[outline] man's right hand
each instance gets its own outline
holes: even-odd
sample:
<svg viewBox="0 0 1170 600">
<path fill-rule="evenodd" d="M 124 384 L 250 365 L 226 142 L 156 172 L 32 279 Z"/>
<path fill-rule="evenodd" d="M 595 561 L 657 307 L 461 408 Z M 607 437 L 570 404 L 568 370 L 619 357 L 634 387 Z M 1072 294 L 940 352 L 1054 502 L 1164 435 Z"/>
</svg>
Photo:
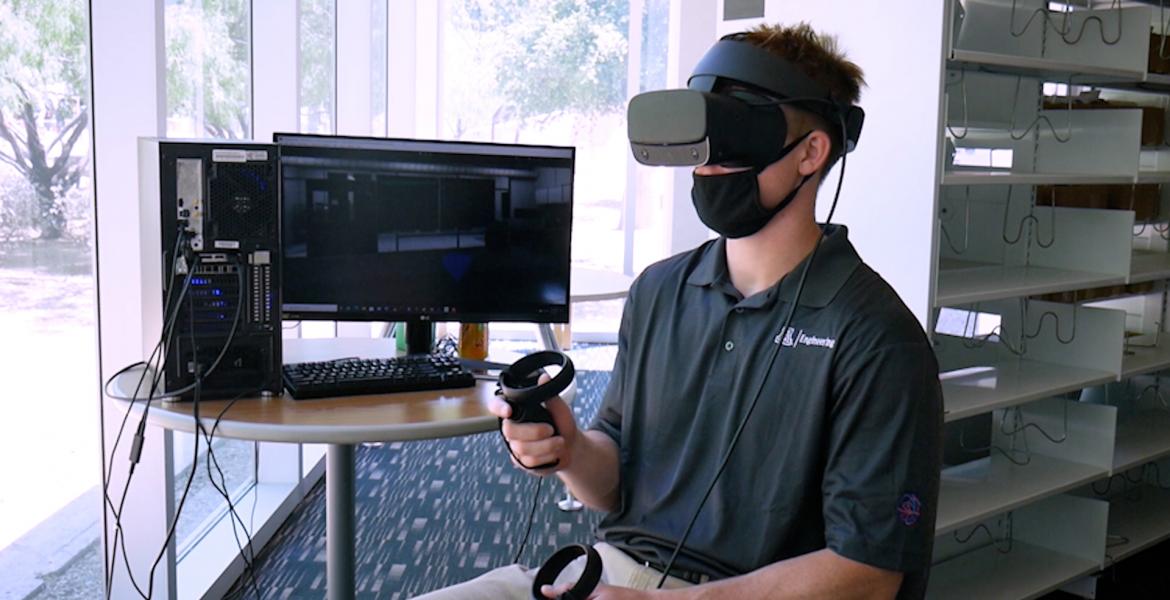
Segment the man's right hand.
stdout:
<svg viewBox="0 0 1170 600">
<path fill-rule="evenodd" d="M 537 475 L 546 475 L 570 467 L 573 455 L 572 450 L 578 438 L 579 432 L 571 410 L 559 396 L 545 402 L 545 406 L 551 415 L 559 433 L 554 436 L 553 428 L 546 423 L 519 423 L 511 420 L 511 407 L 502 397 L 494 396 L 488 402 L 489 411 L 503 419 L 502 432 L 514 455 L 513 463 Z M 542 465 L 557 462 L 555 467 L 539 470 L 528 469 L 527 465 Z M 542 375 L 540 380 L 542 384 L 549 379 L 546 375 Z"/>
</svg>

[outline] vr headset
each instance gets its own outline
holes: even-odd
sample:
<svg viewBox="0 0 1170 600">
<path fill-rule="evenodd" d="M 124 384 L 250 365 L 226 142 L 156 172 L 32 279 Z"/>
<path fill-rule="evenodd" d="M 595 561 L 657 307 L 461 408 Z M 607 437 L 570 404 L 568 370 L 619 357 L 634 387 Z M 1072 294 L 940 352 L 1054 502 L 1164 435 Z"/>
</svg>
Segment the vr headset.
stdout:
<svg viewBox="0 0 1170 600">
<path fill-rule="evenodd" d="M 818 115 L 839 128 L 838 139 L 847 153 L 854 150 L 865 118 L 861 107 L 834 102 L 827 88 L 812 80 L 792 64 L 764 49 L 740 39 L 740 33 L 722 38 L 702 57 L 688 81 L 688 89 L 654 91 L 633 96 L 628 107 L 628 136 L 635 159 L 643 165 L 680 167 L 713 164 L 762 168 L 777 160 L 788 131 L 788 124 L 780 105 L 789 104 Z"/>
</svg>

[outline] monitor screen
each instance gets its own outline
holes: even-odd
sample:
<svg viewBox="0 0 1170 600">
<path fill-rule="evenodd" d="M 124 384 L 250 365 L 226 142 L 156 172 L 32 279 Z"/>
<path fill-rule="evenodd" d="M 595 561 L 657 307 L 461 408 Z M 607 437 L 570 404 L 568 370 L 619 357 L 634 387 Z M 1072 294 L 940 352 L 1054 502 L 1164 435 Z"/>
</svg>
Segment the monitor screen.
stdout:
<svg viewBox="0 0 1170 600">
<path fill-rule="evenodd" d="M 282 191 L 283 313 L 286 319 L 568 322 L 571 217 L 575 149 L 563 147 L 279 134 L 274 136 L 279 149 Z"/>
</svg>

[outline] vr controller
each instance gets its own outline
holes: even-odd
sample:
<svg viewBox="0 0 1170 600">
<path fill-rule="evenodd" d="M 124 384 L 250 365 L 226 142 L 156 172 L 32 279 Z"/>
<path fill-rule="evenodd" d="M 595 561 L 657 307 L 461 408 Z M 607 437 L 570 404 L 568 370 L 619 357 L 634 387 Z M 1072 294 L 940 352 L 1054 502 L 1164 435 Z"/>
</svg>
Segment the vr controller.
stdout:
<svg viewBox="0 0 1170 600">
<path fill-rule="evenodd" d="M 865 113 L 860 107 L 836 102 L 827 89 L 807 76 L 791 63 L 733 35 L 721 39 L 703 56 L 688 81 L 688 88 L 647 92 L 633 97 L 628 105 L 628 135 L 634 157 L 640 163 L 652 166 L 695 166 L 717 164 L 762 168 L 777 160 L 788 131 L 788 123 L 780 104 L 790 104 L 819 115 L 831 126 L 836 126 L 845 152 L 851 152 L 859 141 Z M 742 89 L 759 102 L 723 92 L 730 86 Z"/>
<path fill-rule="evenodd" d="M 560 434 L 551 415 L 544 405 L 546 401 L 562 393 L 575 378 L 575 369 L 571 360 L 566 354 L 556 351 L 543 351 L 524 356 L 499 374 L 497 394 L 502 397 L 512 408 L 511 420 L 521 423 L 547 423 L 552 427 L 555 435 Z M 560 573 L 579 556 L 586 556 L 586 567 L 578 581 L 570 590 L 558 596 L 558 600 L 586 600 L 599 583 L 602 570 L 602 558 L 591 546 L 573 545 L 560 549 L 542 565 L 533 581 L 532 596 L 535 600 L 547 600 L 541 592 L 541 586 L 553 584 Z M 551 366 L 561 366 L 560 372 L 543 385 L 538 382 L 545 368 Z M 519 464 L 531 470 L 538 470 L 557 466 L 557 461 L 532 467 L 525 465 L 513 454 Z M 505 439 L 505 446 L 512 452 Z M 500 419 L 501 435 L 503 419 Z"/>
<path fill-rule="evenodd" d="M 574 379 L 575 369 L 571 360 L 565 353 L 554 351 L 542 351 L 525 356 L 500 373 L 496 394 L 500 396 L 510 405 L 512 412 L 510 420 L 519 423 L 546 423 L 552 427 L 555 435 L 560 434 L 551 415 L 544 405 L 546 401 L 558 395 L 565 390 Z M 550 366 L 560 366 L 561 370 L 558 374 L 543 385 L 539 383 L 539 378 L 545 368 Z M 530 470 L 538 470 L 554 467 L 559 463 L 557 461 L 536 466 L 521 465 Z M 504 419 L 500 419 L 501 430 Z"/>
<path fill-rule="evenodd" d="M 548 600 L 541 592 L 541 587 L 545 585 L 553 585 L 558 575 L 570 564 L 580 556 L 586 556 L 586 567 L 575 585 L 569 590 L 559 595 L 556 600 L 586 600 L 599 583 L 603 568 L 602 559 L 595 549 L 586 545 L 572 545 L 561 548 L 544 563 L 535 576 L 532 587 L 532 599 L 537 600 Z"/>
</svg>

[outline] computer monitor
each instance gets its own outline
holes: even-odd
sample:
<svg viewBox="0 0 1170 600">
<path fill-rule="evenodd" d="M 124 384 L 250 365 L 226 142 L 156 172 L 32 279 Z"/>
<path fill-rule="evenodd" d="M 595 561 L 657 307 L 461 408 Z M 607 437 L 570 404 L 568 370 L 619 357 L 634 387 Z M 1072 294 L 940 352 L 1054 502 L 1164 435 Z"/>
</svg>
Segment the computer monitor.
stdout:
<svg viewBox="0 0 1170 600">
<path fill-rule="evenodd" d="M 575 149 L 570 147 L 331 136 L 277 133 L 282 191 L 283 316 L 294 320 L 435 321 L 485 322 L 490 321 L 568 322 L 569 313 L 570 247 Z"/>
</svg>

